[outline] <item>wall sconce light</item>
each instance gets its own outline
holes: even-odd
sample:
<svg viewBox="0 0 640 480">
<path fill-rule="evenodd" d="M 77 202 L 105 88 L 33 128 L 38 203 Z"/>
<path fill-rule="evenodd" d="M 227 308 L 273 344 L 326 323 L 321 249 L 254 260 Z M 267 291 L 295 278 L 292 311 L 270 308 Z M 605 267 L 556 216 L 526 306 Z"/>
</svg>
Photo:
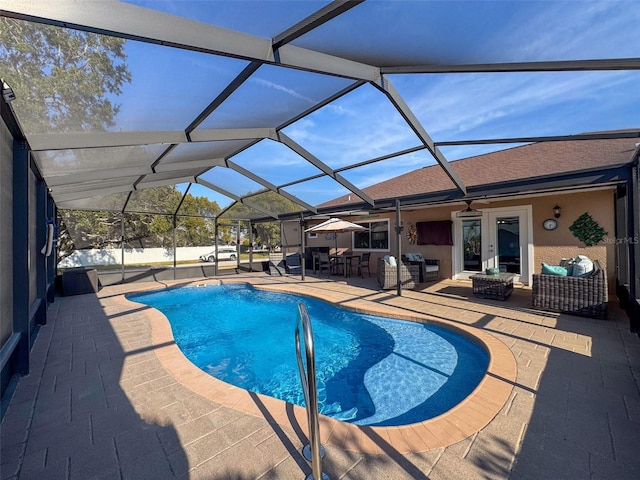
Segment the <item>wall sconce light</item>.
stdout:
<svg viewBox="0 0 640 480">
<path fill-rule="evenodd" d="M 560 207 L 556 204 L 553 208 L 555 218 L 560 218 L 561 214 L 561 207 Z"/>
</svg>

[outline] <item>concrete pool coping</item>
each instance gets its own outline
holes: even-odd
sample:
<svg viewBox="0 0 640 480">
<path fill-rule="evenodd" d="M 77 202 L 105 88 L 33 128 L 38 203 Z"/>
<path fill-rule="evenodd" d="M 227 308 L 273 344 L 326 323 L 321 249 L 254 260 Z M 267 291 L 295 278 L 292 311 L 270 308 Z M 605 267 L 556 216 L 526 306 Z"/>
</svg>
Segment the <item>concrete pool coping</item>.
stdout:
<svg viewBox="0 0 640 480">
<path fill-rule="evenodd" d="M 340 292 L 332 291 L 319 294 L 316 288 L 308 288 L 303 284 L 266 284 L 245 280 L 223 280 L 219 279 L 186 283 L 192 285 L 241 283 L 265 290 L 309 296 L 359 312 L 442 326 L 475 340 L 490 354 L 487 372 L 475 390 L 458 405 L 441 415 L 422 422 L 404 426 L 390 427 L 357 426 L 320 415 L 320 431 L 322 444 L 354 452 L 376 454 L 386 453 L 382 445 L 387 444 L 398 452 L 403 454 L 423 452 L 452 445 L 478 432 L 491 422 L 507 402 L 514 386 L 517 374 L 516 360 L 508 347 L 492 335 L 472 326 L 454 323 L 415 312 L 408 314 L 401 308 L 372 302 L 367 299 L 354 299 L 346 295 L 341 299 Z M 307 431 L 306 409 L 271 397 L 250 392 L 219 380 L 202 371 L 186 358 L 175 343 L 169 322 L 163 314 L 152 308 L 143 306 L 151 328 L 151 341 L 160 363 L 176 381 L 195 393 L 207 399 L 246 414 L 257 416 L 288 429 Z M 142 305 L 127 299 L 124 293 L 112 299 L 124 305 Z M 157 286 L 133 289 L 137 292 L 158 290 Z"/>
</svg>

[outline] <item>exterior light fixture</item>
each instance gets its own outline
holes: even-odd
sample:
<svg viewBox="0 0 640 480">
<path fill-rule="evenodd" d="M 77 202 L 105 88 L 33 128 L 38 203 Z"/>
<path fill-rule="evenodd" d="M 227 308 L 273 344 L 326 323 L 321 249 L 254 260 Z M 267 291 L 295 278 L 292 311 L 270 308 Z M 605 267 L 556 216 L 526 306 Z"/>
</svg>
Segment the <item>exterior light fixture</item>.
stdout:
<svg viewBox="0 0 640 480">
<path fill-rule="evenodd" d="M 556 204 L 553 208 L 555 218 L 560 218 L 561 214 L 561 207 L 560 207 Z"/>
<path fill-rule="evenodd" d="M 478 210 L 471 208 L 471 206 L 472 200 L 465 200 L 466 205 L 467 203 L 467 208 L 461 211 L 457 212 L 456 213 L 456 217 L 459 218 L 475 218 L 480 217 L 482 216 L 482 212 Z"/>
</svg>

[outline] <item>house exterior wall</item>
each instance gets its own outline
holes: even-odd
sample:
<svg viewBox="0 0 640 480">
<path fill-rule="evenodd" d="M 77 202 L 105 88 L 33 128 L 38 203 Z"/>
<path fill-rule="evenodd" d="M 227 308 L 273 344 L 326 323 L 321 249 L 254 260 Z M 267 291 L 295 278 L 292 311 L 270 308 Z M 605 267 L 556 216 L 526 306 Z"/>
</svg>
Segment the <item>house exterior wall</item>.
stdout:
<svg viewBox="0 0 640 480">
<path fill-rule="evenodd" d="M 582 192 L 560 193 L 503 201 L 473 202 L 472 207 L 479 209 L 487 209 L 531 205 L 532 213 L 533 262 L 533 273 L 540 273 L 542 262 L 558 265 L 560 259 L 584 255 L 599 262 L 607 271 L 610 292 L 615 292 L 615 235 L 614 195 L 615 189 L 611 189 Z M 403 231 L 401 237 L 401 251 L 422 253 L 423 257 L 440 260 L 441 278 L 451 278 L 453 274 L 452 246 L 410 244 L 407 235 L 410 224 L 427 221 L 450 220 L 452 213 L 462 210 L 465 205 L 458 204 L 453 206 L 431 207 L 402 211 Z M 597 245 L 588 248 L 569 231 L 570 225 L 586 211 L 607 233 L 605 239 Z M 372 272 L 376 269 L 377 257 L 396 252 L 395 213 L 375 215 L 376 220 L 389 219 L 390 233 L 390 252 L 376 252 L 372 254 Z M 557 230 L 547 231 L 542 226 L 545 219 L 554 217 L 553 207 L 557 204 L 562 208 Z M 307 246 L 333 246 L 335 241 L 325 239 L 323 234 L 316 239 L 306 239 Z M 352 249 L 351 234 L 338 234 L 338 249 Z M 356 223 L 362 220 L 370 220 L 372 216 L 348 217 L 348 219 Z"/>
<path fill-rule="evenodd" d="M 541 263 L 557 264 L 561 258 L 570 258 L 579 255 L 584 255 L 599 262 L 607 271 L 608 284 L 610 292 L 615 292 L 615 213 L 614 209 L 615 201 L 614 195 L 615 189 L 590 192 L 550 196 L 537 199 L 533 209 L 535 272 L 539 273 L 541 269 Z M 588 213 L 607 233 L 603 241 L 594 246 L 588 247 L 575 237 L 569 229 L 570 225 L 584 213 Z M 542 224 L 545 219 L 553 216 L 553 208 L 556 203 L 562 208 L 561 216 L 558 220 L 559 226 L 555 231 L 546 231 L 542 228 Z"/>
</svg>

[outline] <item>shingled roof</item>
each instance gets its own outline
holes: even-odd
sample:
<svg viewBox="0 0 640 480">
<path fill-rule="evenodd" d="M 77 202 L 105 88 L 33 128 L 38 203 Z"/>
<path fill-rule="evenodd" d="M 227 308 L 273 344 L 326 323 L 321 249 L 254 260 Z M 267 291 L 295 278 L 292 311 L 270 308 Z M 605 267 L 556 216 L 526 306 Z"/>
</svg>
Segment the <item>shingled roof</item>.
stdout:
<svg viewBox="0 0 640 480">
<path fill-rule="evenodd" d="M 639 138 L 614 138 L 616 139 L 572 140 L 534 143 L 449 162 L 468 188 L 504 182 L 550 177 L 579 172 L 610 168 L 631 163 Z M 370 196 L 375 200 L 398 198 L 449 191 L 455 187 L 439 165 L 432 165 L 415 170 L 363 189 Z M 343 196 L 322 204 L 318 208 L 331 207 L 361 203 L 361 199 L 352 194 Z"/>
</svg>

